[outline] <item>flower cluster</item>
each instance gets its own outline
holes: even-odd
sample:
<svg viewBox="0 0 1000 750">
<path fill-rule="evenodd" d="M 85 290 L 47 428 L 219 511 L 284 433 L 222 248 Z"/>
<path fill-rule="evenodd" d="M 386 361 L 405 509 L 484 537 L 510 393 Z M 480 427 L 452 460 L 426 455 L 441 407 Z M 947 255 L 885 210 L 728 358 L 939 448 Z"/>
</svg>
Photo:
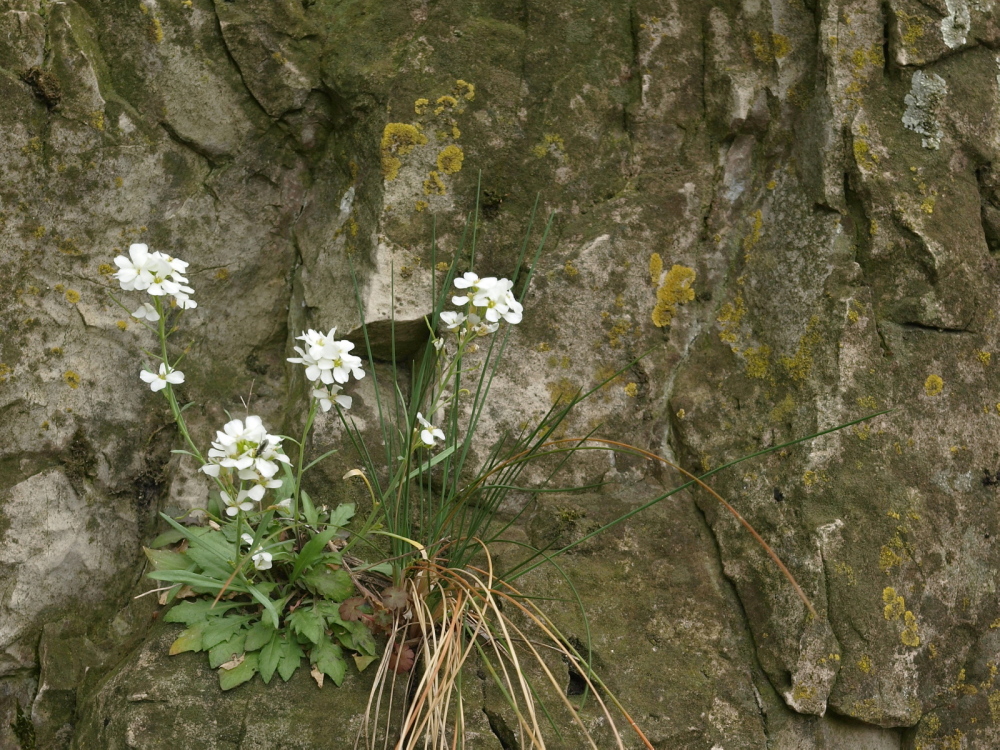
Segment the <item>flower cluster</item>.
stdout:
<svg viewBox="0 0 1000 750">
<path fill-rule="evenodd" d="M 217 434 L 208 453 L 209 462 L 201 466 L 201 471 L 213 477 L 223 476 L 230 481 L 234 470 L 239 480 L 253 482 L 249 490 L 240 489 L 235 496 L 225 491 L 221 493 L 227 515 L 234 516 L 240 510 L 248 511 L 253 507 L 251 501 L 261 502 L 266 489 L 280 488 L 281 481 L 274 478 L 278 471 L 278 462 L 289 464 L 291 460 L 280 450 L 282 438 L 267 433 L 259 416 L 248 416 L 245 423 L 238 419 L 231 420 Z"/>
<path fill-rule="evenodd" d="M 439 317 L 448 330 L 455 330 L 467 324 L 469 330 L 478 335 L 486 335 L 497 331 L 501 319 L 510 324 L 520 323 L 522 319 L 523 307 L 515 298 L 512 291 L 513 282 L 505 278 L 489 277 L 481 278 L 473 272 L 466 272 L 463 276 L 454 280 L 454 286 L 463 293 L 452 297 L 452 303 L 458 306 L 468 306 L 468 312 L 444 311 Z"/>
<path fill-rule="evenodd" d="M 198 305 L 190 296 L 195 292 L 187 283 L 187 278 L 183 275 L 189 263 L 158 251 L 150 252 L 146 244 L 136 243 L 129 247 L 129 256 L 119 255 L 113 260 L 119 269 L 114 275 L 124 291 L 145 291 L 155 298 L 169 295 L 173 297 L 171 304 L 181 309 L 193 309 Z M 161 362 L 158 373 L 142 369 L 139 377 L 149 385 L 153 392 L 164 390 L 168 384 L 176 385 L 184 382 L 184 373 L 169 366 L 167 362 Z M 161 303 L 157 298 L 155 306 L 146 301 L 131 313 L 134 318 L 151 322 L 160 321 L 162 308 Z"/>
<path fill-rule="evenodd" d="M 157 251 L 149 252 L 147 244 L 136 243 L 129 247 L 129 257 L 122 255 L 117 256 L 114 261 L 119 269 L 114 275 L 124 291 L 145 291 L 155 297 L 170 295 L 178 308 L 185 309 L 194 309 L 198 304 L 190 298 L 194 291 L 187 283 L 187 278 L 183 275 L 189 263 Z M 141 319 L 158 320 L 159 316 L 155 309 L 146 303 L 133 313 L 133 316 Z"/>
<path fill-rule="evenodd" d="M 355 347 L 351 341 L 335 339 L 336 328 L 333 328 L 326 334 L 310 329 L 296 339 L 304 342 L 304 347 L 293 347 L 300 357 L 287 358 L 289 362 L 301 364 L 306 368 L 306 377 L 313 382 L 312 397 L 318 400 L 322 411 L 327 412 L 335 402 L 345 409 L 350 408 L 352 401 L 351 397 L 341 394 L 343 384 L 348 382 L 351 376 L 358 380 L 365 376 L 361 358 L 349 352 Z"/>
</svg>

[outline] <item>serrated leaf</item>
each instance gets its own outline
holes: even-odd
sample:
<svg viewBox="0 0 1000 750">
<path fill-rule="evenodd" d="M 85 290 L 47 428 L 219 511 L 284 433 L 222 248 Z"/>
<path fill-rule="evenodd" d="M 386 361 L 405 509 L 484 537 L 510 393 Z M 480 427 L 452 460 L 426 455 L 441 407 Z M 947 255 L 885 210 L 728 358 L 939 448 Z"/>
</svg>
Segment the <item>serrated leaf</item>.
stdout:
<svg viewBox="0 0 1000 750">
<path fill-rule="evenodd" d="M 325 566 L 318 566 L 302 575 L 301 580 L 311 591 L 333 602 L 341 602 L 356 592 L 351 576 L 341 569 L 334 571 Z"/>
<path fill-rule="evenodd" d="M 224 669 L 219 669 L 219 679 L 221 690 L 229 690 L 252 679 L 253 675 L 258 671 L 258 656 L 257 652 L 247 653 L 241 663 L 233 669 L 228 670 Z"/>
<path fill-rule="evenodd" d="M 407 591 L 399 587 L 392 586 L 384 589 L 382 593 L 382 602 L 385 607 L 390 610 L 400 610 L 405 608 L 409 601 L 409 595 Z"/>
<path fill-rule="evenodd" d="M 359 622 L 353 623 L 345 623 L 345 627 L 352 637 L 352 644 L 348 646 L 350 648 L 361 653 L 374 656 L 377 649 L 373 634 L 363 623 Z"/>
<path fill-rule="evenodd" d="M 281 659 L 284 648 L 284 642 L 277 630 L 271 630 L 271 636 L 269 640 L 260 651 L 259 664 L 259 669 L 262 679 L 266 685 L 269 683 Z"/>
<path fill-rule="evenodd" d="M 246 633 L 237 633 L 234 637 L 228 640 L 209 648 L 209 663 L 211 668 L 217 668 L 246 651 L 245 645 L 246 637 Z"/>
<path fill-rule="evenodd" d="M 184 538 L 184 535 L 175 529 L 169 529 L 156 537 L 151 543 L 149 548 L 159 548 L 170 544 L 174 544 Z"/>
<path fill-rule="evenodd" d="M 346 664 L 341 647 L 327 639 L 323 639 L 320 643 L 315 645 L 310 652 L 310 661 L 320 671 L 329 677 L 337 686 L 341 685 L 346 674 Z"/>
<path fill-rule="evenodd" d="M 360 621 L 365 614 L 370 614 L 371 608 L 363 597 L 352 597 L 342 602 L 338 609 L 339 617 L 345 622 Z"/>
<path fill-rule="evenodd" d="M 204 631 L 207 626 L 207 622 L 199 622 L 184 630 L 176 640 L 171 645 L 169 651 L 169 655 L 175 655 L 189 651 L 203 651 L 203 635 Z"/>
<path fill-rule="evenodd" d="M 258 621 L 247 631 L 245 649 L 248 651 L 255 651 L 259 650 L 269 642 L 276 630 L 267 623 L 263 621 Z"/>
<path fill-rule="evenodd" d="M 372 662 L 376 661 L 378 657 L 374 656 L 370 656 L 354 655 L 353 658 L 359 673 L 364 671 Z"/>
<path fill-rule="evenodd" d="M 324 639 L 324 624 L 322 616 L 311 607 L 304 607 L 296 610 L 285 618 L 295 632 L 304 637 L 316 645 Z"/>
<path fill-rule="evenodd" d="M 211 600 L 197 600 L 181 602 L 170 609 L 163 618 L 165 622 L 180 623 L 190 626 L 198 622 L 206 621 L 210 615 L 212 604 Z M 218 614 L 224 614 L 225 609 L 222 609 Z"/>
<path fill-rule="evenodd" d="M 231 615 L 226 617 L 211 619 L 203 632 L 203 647 L 209 649 L 218 644 L 233 638 L 243 626 L 255 617 L 254 615 L 240 616 Z"/>
<path fill-rule="evenodd" d="M 187 570 L 191 565 L 191 561 L 185 554 L 173 551 L 152 549 L 152 548 L 143 547 L 143 551 L 155 570 Z"/>
<path fill-rule="evenodd" d="M 356 513 L 356 505 L 352 503 L 339 504 L 331 513 L 328 525 L 342 527 L 346 526 Z"/>
<path fill-rule="evenodd" d="M 281 651 L 281 657 L 278 666 L 278 672 L 283 681 L 287 682 L 292 676 L 299 666 L 304 653 L 300 645 L 292 638 L 287 638 L 284 642 Z"/>
</svg>

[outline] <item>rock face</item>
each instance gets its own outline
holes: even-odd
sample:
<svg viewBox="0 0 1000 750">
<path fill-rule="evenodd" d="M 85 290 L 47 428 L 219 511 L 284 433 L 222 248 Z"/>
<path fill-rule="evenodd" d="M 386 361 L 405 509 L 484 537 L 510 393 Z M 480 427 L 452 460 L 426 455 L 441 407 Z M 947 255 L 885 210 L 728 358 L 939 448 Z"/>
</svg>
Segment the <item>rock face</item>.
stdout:
<svg viewBox="0 0 1000 750">
<path fill-rule="evenodd" d="M 155 533 L 157 510 L 199 506 L 205 490 L 191 468 L 168 453 L 177 444 L 161 403 L 136 378 L 147 333 L 108 298 L 112 258 L 137 240 L 189 260 L 199 305 L 183 323 L 190 422 L 203 441 L 252 388 L 255 410 L 284 433 L 296 428 L 302 385 L 284 361 L 302 327 L 357 329 L 353 272 L 383 359 L 390 305 L 414 343 L 421 335 L 434 231 L 441 260 L 451 260 L 481 181 L 478 271 L 511 273 L 534 205 L 555 216 L 486 428 L 501 430 L 647 355 L 589 400 L 574 426 L 651 449 L 695 472 L 888 408 L 876 419 L 724 470 L 711 480 L 786 561 L 818 612 L 810 615 L 754 540 L 705 493 L 675 496 L 565 558 L 588 609 L 597 665 L 657 748 L 985 748 L 1000 745 L 1000 605 L 997 601 L 1000 466 L 997 291 L 1000 232 L 998 11 L 993 0 L 738 2 L 458 0 L 183 0 L 0 0 L 0 465 L 0 750 L 37 747 L 319 747 L 362 711 L 366 689 L 360 676 L 339 692 L 301 680 L 270 691 L 257 682 L 224 695 L 200 658 L 165 656 L 169 627 L 150 630 L 155 604 L 129 597 L 146 589 L 140 546 Z M 581 535 L 683 480 L 637 459 L 589 457 L 579 474 L 608 484 L 593 495 L 545 496 L 515 529 L 523 540 Z M 495 695 L 470 692 L 476 747 L 513 747 Z M 345 450 L 316 481 L 316 497 L 336 500 L 350 455 Z M 553 609 L 577 638 L 586 631 L 572 607 Z M 544 590 L 560 585 L 553 571 L 537 570 L 526 584 Z M 371 423 L 376 411 L 362 388 L 356 414 Z M 320 423 L 316 441 L 337 444 L 336 425 Z"/>
</svg>

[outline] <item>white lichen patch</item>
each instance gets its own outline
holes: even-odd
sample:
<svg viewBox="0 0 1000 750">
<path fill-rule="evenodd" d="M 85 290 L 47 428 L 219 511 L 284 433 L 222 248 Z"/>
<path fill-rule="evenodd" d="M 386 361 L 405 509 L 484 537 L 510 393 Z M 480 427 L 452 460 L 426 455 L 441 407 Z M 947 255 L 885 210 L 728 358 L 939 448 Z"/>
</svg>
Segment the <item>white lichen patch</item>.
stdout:
<svg viewBox="0 0 1000 750">
<path fill-rule="evenodd" d="M 965 44 L 971 28 L 971 18 L 969 9 L 968 0 L 944 0 L 949 14 L 941 20 L 940 27 L 943 41 L 949 48 L 954 49 Z"/>
<path fill-rule="evenodd" d="M 937 150 L 944 134 L 937 118 L 937 112 L 947 92 L 947 85 L 944 79 L 936 74 L 919 70 L 913 73 L 910 92 L 905 96 L 906 109 L 902 118 L 903 126 L 922 135 L 922 147 Z"/>
</svg>

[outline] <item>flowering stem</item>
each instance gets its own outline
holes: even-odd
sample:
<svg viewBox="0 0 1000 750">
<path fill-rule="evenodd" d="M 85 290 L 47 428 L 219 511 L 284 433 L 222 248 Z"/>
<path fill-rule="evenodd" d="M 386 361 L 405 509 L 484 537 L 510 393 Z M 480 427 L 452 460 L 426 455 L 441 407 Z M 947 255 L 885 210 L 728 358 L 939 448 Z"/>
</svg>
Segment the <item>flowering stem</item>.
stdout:
<svg viewBox="0 0 1000 750">
<path fill-rule="evenodd" d="M 186 425 L 182 411 L 179 406 L 171 385 L 168 381 L 164 390 L 176 424 L 188 447 L 196 456 L 201 463 L 205 463 L 203 456 L 191 437 Z M 161 358 L 168 371 L 172 368 L 168 360 L 166 322 L 166 312 L 159 297 L 154 297 L 156 310 L 159 315 L 158 324 L 158 335 L 161 346 Z"/>
<path fill-rule="evenodd" d="M 297 464 L 295 484 L 293 489 L 292 500 L 291 516 L 297 523 L 298 517 L 298 508 L 301 485 L 305 462 L 305 451 L 307 438 L 315 418 L 318 405 L 318 400 L 311 397 L 309 411 L 299 446 L 299 455 Z"/>
</svg>

